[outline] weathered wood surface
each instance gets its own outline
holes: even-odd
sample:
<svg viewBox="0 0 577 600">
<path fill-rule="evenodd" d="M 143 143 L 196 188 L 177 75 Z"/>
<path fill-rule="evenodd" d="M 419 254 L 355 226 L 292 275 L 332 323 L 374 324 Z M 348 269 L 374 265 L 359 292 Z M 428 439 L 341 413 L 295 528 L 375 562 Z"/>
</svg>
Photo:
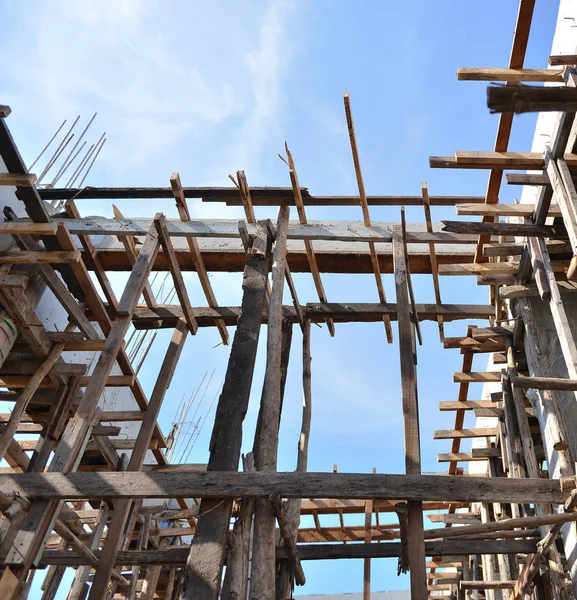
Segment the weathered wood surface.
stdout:
<svg viewBox="0 0 577 600">
<path fill-rule="evenodd" d="M 491 112 L 512 112 L 517 114 L 531 112 L 560 111 L 575 112 L 577 108 L 577 88 L 565 87 L 533 86 L 487 86 L 487 105 Z"/>
<path fill-rule="evenodd" d="M 443 232 L 450 232 L 458 234 L 487 234 L 503 236 L 527 236 L 557 238 L 567 236 L 565 229 L 562 227 L 536 224 L 514 223 L 497 223 L 481 222 L 451 221 L 441 221 L 444 225 Z"/>
<path fill-rule="evenodd" d="M 210 444 L 209 468 L 218 480 L 222 477 L 221 471 L 233 471 L 238 469 L 242 439 L 242 426 L 247 411 L 261 326 L 261 318 L 265 297 L 267 275 L 269 270 L 271 242 L 265 222 L 257 224 L 256 242 L 265 247 L 264 255 L 247 253 L 243 287 L 242 314 L 235 332 L 223 387 L 219 399 Z M 205 498 L 201 502 L 197 530 L 192 542 L 184 576 L 183 589 L 184 598 L 193 600 L 217 598 L 220 590 L 222 569 L 224 562 L 232 508 L 231 496 L 210 494 L 214 499 Z M 187 491 L 183 497 L 199 497 Z"/>
<path fill-rule="evenodd" d="M 74 188 L 50 188 L 36 190 L 42 200 L 73 199 L 80 200 L 97 199 L 140 199 L 173 198 L 173 191 L 171 187 L 87 187 L 82 189 Z M 183 186 L 182 191 L 185 198 L 200 198 L 209 202 L 224 202 L 228 205 L 243 206 L 238 187 L 195 187 Z M 249 190 L 253 206 L 277 206 L 281 204 L 294 205 L 293 190 L 289 187 L 257 187 L 251 186 Z M 307 188 L 299 187 L 304 206 L 359 206 L 359 196 L 311 196 Z M 367 196 L 367 204 L 379 206 L 410 206 L 423 204 L 421 196 L 374 196 Z M 484 202 L 484 196 L 431 196 L 431 204 L 437 206 L 452 206 L 461 202 Z"/>
<path fill-rule="evenodd" d="M 314 322 L 321 322 L 329 318 L 339 322 L 374 322 L 381 321 L 384 315 L 389 316 L 391 320 L 397 320 L 397 303 L 310 303 L 300 308 L 304 318 Z M 415 306 L 420 320 L 436 320 L 440 316 L 446 321 L 462 319 L 487 319 L 494 315 L 494 308 L 489 304 L 417 304 Z M 138 305 L 133 314 L 133 324 L 137 329 L 174 327 L 179 319 L 185 315 L 180 305 L 160 305 L 154 309 Z M 216 320 L 222 320 L 227 325 L 235 326 L 241 314 L 241 307 L 194 307 L 193 312 L 199 327 L 213 326 Z M 294 306 L 284 305 L 283 310 L 283 318 L 295 322 L 299 321 Z M 266 324 L 268 318 L 267 312 L 262 312 L 261 321 Z"/>
<path fill-rule="evenodd" d="M 431 168 L 453 168 L 476 169 L 493 169 L 495 168 L 517 170 L 538 170 L 544 168 L 544 161 L 543 154 L 539 152 L 495 152 L 473 151 L 455 151 L 455 157 L 446 157 L 432 156 L 429 160 L 429 164 Z M 567 162 L 569 166 L 573 168 L 577 167 L 577 156 L 570 154 L 566 154 L 562 156 Z"/>
<path fill-rule="evenodd" d="M 306 240 L 385 243 L 392 241 L 392 224 L 377 222 L 368 227 L 358 221 L 310 221 L 305 224 L 293 222 L 289 224 L 287 240 Z M 89 217 L 78 219 L 63 218 L 60 222 L 66 225 L 71 234 L 81 235 L 141 236 L 145 236 L 152 223 L 152 219 L 109 219 L 101 217 Z M 239 239 L 238 221 L 233 219 L 210 219 L 183 221 L 167 219 L 166 223 L 168 234 L 172 237 L 226 238 Z M 455 236 L 440 232 L 407 231 L 407 243 L 436 243 L 453 244 L 474 243 L 474 239 L 460 236 Z M 248 234 L 255 234 L 255 224 L 247 223 Z"/>
<path fill-rule="evenodd" d="M 54 499 L 58 498 L 77 499 L 207 497 L 233 498 L 240 497 L 263 497 L 280 490 L 284 498 L 304 498 L 399 499 L 461 501 L 541 502 L 564 503 L 567 493 L 562 491 L 559 480 L 487 478 L 478 477 L 454 478 L 430 475 L 316 473 L 245 473 L 221 472 L 191 473 L 58 473 L 0 474 L 0 488 L 6 495 L 18 493 L 29 498 Z"/>
<path fill-rule="evenodd" d="M 457 78 L 461 81 L 504 81 L 512 83 L 527 82 L 563 82 L 563 69 L 533 69 L 521 68 L 517 69 L 505 68 L 459 68 L 457 71 Z M 521 87 L 519 86 L 500 86 L 500 89 L 509 89 L 509 87 Z"/>
<path fill-rule="evenodd" d="M 298 544 L 297 548 L 301 560 L 320 560 L 382 558 L 395 558 L 399 555 L 401 543 L 396 542 L 387 543 L 324 544 Z M 535 540 L 445 540 L 425 543 L 425 555 L 430 556 L 448 556 L 499 553 L 521 553 L 534 552 L 536 548 Z M 168 548 L 164 550 L 128 551 L 120 552 L 117 557 L 117 565 L 129 565 L 133 564 L 150 565 L 158 564 L 180 566 L 186 562 L 187 548 Z M 83 558 L 76 553 L 47 550 L 42 555 L 41 565 L 57 564 L 72 566 L 83 564 Z M 283 547 L 277 547 L 276 552 L 278 558 L 287 558 Z M 96 557 L 100 553 L 95 551 Z"/>
</svg>

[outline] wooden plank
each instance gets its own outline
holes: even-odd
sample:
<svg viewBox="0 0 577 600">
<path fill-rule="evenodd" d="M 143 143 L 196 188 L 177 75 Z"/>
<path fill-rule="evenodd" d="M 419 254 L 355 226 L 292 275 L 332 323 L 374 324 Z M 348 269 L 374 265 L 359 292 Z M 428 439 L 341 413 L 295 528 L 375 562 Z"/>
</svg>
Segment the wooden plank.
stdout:
<svg viewBox="0 0 577 600">
<path fill-rule="evenodd" d="M 51 236 L 56 234 L 57 227 L 55 223 L 43 223 L 7 221 L 0 223 L 0 234 L 13 235 L 28 235 Z"/>
<path fill-rule="evenodd" d="M 78 262 L 82 254 L 78 251 L 69 252 L 63 251 L 24 251 L 16 250 L 14 251 L 8 251 L 0 252 L 0 264 L 56 264 L 74 262 Z"/>
<path fill-rule="evenodd" d="M 492 223 L 476 222 L 454 221 L 441 221 L 444 225 L 443 231 L 466 234 L 487 234 L 503 236 L 529 236 L 555 238 L 566 236 L 566 232 L 561 227 L 532 224 L 508 223 Z"/>
<path fill-rule="evenodd" d="M 487 216 L 501 217 L 516 216 L 525 216 L 529 217 L 533 215 L 535 206 L 534 204 L 526 203 L 521 204 L 501 204 L 495 205 L 463 204 L 456 207 L 456 211 L 458 215 Z M 561 210 L 559 206 L 552 204 L 549 208 L 549 217 L 557 217 L 561 216 Z"/>
<path fill-rule="evenodd" d="M 31 187 L 35 185 L 37 177 L 33 174 L 5 173 L 0 173 L 0 186 L 9 186 L 22 187 L 26 186 Z"/>
<path fill-rule="evenodd" d="M 400 365 L 402 399 L 404 422 L 405 454 L 405 469 L 408 475 L 418 475 L 421 471 L 420 443 L 417 382 L 416 375 L 416 351 L 413 326 L 411 319 L 407 281 L 407 271 L 402 232 L 396 229 L 393 236 L 393 247 L 396 293 L 398 309 Z M 408 532 L 407 541 L 410 567 L 411 597 L 423 599 L 426 595 L 426 582 L 423 515 L 421 501 L 408 500 Z"/>
<path fill-rule="evenodd" d="M 439 266 L 439 275 L 446 276 L 486 275 L 501 274 L 516 274 L 519 266 L 515 263 L 509 262 L 495 262 L 493 263 L 481 263 L 459 264 L 448 264 Z"/>
<path fill-rule="evenodd" d="M 327 544 L 298 544 L 297 548 L 301 560 L 322 560 L 380 558 L 398 558 L 401 544 L 396 542 L 385 543 Z M 535 540 L 443 540 L 425 542 L 425 555 L 434 557 L 499 553 L 525 553 L 535 551 Z M 187 548 L 168 548 L 164 550 L 126 551 L 119 553 L 117 560 L 117 566 L 134 564 L 149 565 L 168 565 L 181 566 L 185 564 L 187 557 Z M 64 564 L 70 566 L 80 565 L 83 559 L 73 552 L 60 553 L 52 550 L 43 552 L 42 564 Z M 283 548 L 277 547 L 278 558 L 286 558 Z"/>
<path fill-rule="evenodd" d="M 518 376 L 510 378 L 512 385 L 524 389 L 560 390 L 563 391 L 577 391 L 577 379 L 571 379 L 547 377 L 529 377 Z"/>
<path fill-rule="evenodd" d="M 236 329 L 224 383 L 217 407 L 210 450 L 209 467 L 213 472 L 238 470 L 242 437 L 242 425 L 248 404 L 259 336 L 270 257 L 270 241 L 266 225 L 262 223 L 257 226 L 257 234 L 265 248 L 265 256 L 250 253 L 246 255 L 246 268 L 243 280 L 243 296 L 242 313 Z M 192 542 L 183 584 L 183 591 L 187 598 L 212 599 L 218 595 L 232 509 L 232 501 L 202 499 L 197 530 Z M 198 496 L 187 491 L 186 497 Z"/>
<path fill-rule="evenodd" d="M 282 299 L 284 284 L 284 269 L 286 262 L 286 238 L 290 214 L 289 207 L 280 207 L 272 263 L 272 287 L 269 303 L 269 321 L 267 331 L 267 356 L 258 427 L 255 436 L 255 464 L 258 472 L 275 472 L 277 467 L 279 425 L 282 407 L 281 361 L 282 349 Z M 255 504 L 252 563 L 251 594 L 258 598 L 272 598 L 275 593 L 275 558 L 274 554 L 275 534 L 275 518 L 272 506 L 267 500 L 258 499 Z"/>
<path fill-rule="evenodd" d="M 571 66 L 577 64 L 577 55 L 550 55 L 547 63 L 551 66 L 563 66 L 567 65 Z"/>
<path fill-rule="evenodd" d="M 489 382 L 501 382 L 501 372 L 454 372 L 453 375 L 453 381 L 456 383 L 469 383 L 480 382 L 484 383 Z"/>
<path fill-rule="evenodd" d="M 466 401 L 441 401 L 439 404 L 439 411 L 467 410 L 484 409 L 491 408 L 495 408 L 495 403 L 491 400 L 487 400 L 475 401 L 470 400 Z"/>
<path fill-rule="evenodd" d="M 392 241 L 392 227 L 390 223 L 373 222 L 371 226 L 367 227 L 357 221 L 308 221 L 307 224 L 290 223 L 287 236 L 288 240 L 311 240 L 388 243 Z M 126 236 L 145 236 L 152 223 L 152 219 L 107 219 L 103 217 L 93 217 L 77 219 L 61 219 L 71 233 L 78 235 L 111 235 L 119 237 Z M 239 239 L 238 221 L 231 219 L 208 219 L 185 222 L 167 219 L 167 228 L 171 237 L 191 237 L 233 239 Z M 429 233 L 421 231 L 407 231 L 407 243 L 444 243 L 453 244 L 474 243 L 474 239 L 470 237 L 453 236 L 439 232 Z M 248 234 L 255 234 L 255 225 L 247 223 Z"/>
<path fill-rule="evenodd" d="M 285 147 L 294 200 L 296 206 L 300 224 L 304 225 L 308 224 L 302 195 L 294 160 L 286 142 Z M 310 240 L 305 240 L 304 246 L 310 270 L 318 297 L 321 302 L 326 302 L 326 295 L 319 270 L 313 244 Z M 334 336 L 334 322 L 330 319 L 326 322 L 330 335 Z"/>
<path fill-rule="evenodd" d="M 83 188 L 47 188 L 37 190 L 41 200 L 69 200 L 73 198 L 80 200 L 101 199 L 173 199 L 173 191 L 171 187 L 89 187 Z M 200 198 L 205 202 L 225 202 L 229 205 L 242 206 L 242 202 L 238 187 L 235 182 L 235 187 L 182 187 L 185 198 Z M 271 186 L 261 187 L 251 186 L 249 189 L 253 206 L 278 206 L 282 204 L 295 206 L 292 187 L 277 187 Z M 311 196 L 307 188 L 300 187 L 300 192 L 305 206 L 359 206 L 359 196 Z M 423 203 L 421 196 L 369 196 L 366 199 L 369 205 L 382 206 L 419 206 Z M 484 196 L 431 196 L 431 203 L 435 206 L 451 206 L 461 202 L 484 202 Z"/>
<path fill-rule="evenodd" d="M 431 266 L 431 271 L 436 303 L 441 304 L 442 300 L 441 301 L 440 285 L 438 275 L 438 266 L 435 248 L 435 244 L 429 243 L 429 251 Z M 431 203 L 426 181 L 421 183 L 421 188 L 427 233 L 432 233 L 433 230 L 430 207 Z M 439 332 L 441 343 L 444 339 L 444 326 L 442 317 L 438 317 L 437 321 L 438 321 Z"/>
<path fill-rule="evenodd" d="M 382 304 L 378 303 L 348 303 L 344 304 L 334 303 L 311 303 L 301 308 L 304 318 L 316 322 L 321 322 L 329 318 L 337 322 L 376 322 L 382 320 L 383 315 L 388 315 L 392 321 L 397 320 L 397 305 L 393 303 Z M 416 304 L 415 307 L 420 320 L 437 320 L 440 315 L 446 321 L 465 319 L 488 319 L 495 314 L 492 305 Z M 174 327 L 177 321 L 184 316 L 182 309 L 179 305 L 160 305 L 154 310 L 138 306 L 134 312 L 133 325 L 138 329 Z M 213 326 L 216 319 L 221 319 L 228 325 L 236 325 L 241 313 L 240 307 L 220 307 L 216 308 L 194 307 L 193 311 L 199 327 Z M 292 322 L 298 322 L 298 317 L 294 308 L 286 305 L 283 308 L 283 318 Z M 261 318 L 262 323 L 267 323 L 268 316 L 264 312 Z"/>
<path fill-rule="evenodd" d="M 559 480 L 471 477 L 453 478 L 449 487 L 447 477 L 435 475 L 364 474 L 330 473 L 276 473 L 262 472 L 248 473 L 207 471 L 200 473 L 158 472 L 136 473 L 129 472 L 73 473 L 33 473 L 1 475 L 0 482 L 5 495 L 19 493 L 31 499 L 41 497 L 48 499 L 66 498 L 72 500 L 90 498 L 100 499 L 129 498 L 216 497 L 226 498 L 247 497 L 264 497 L 281 488 L 284 498 L 313 498 L 317 497 L 355 499 L 404 499 L 422 501 L 540 502 L 563 503 L 569 493 L 563 491 Z"/>
<path fill-rule="evenodd" d="M 357 183 L 359 192 L 359 196 L 363 217 L 364 226 L 371 227 L 371 220 L 367 202 L 364 184 L 358 151 L 349 93 L 345 92 L 343 99 L 351 149 Z M 370 242 L 369 248 L 374 275 L 378 294 L 380 302 L 385 303 L 386 299 L 379 262 L 376 249 L 374 243 Z M 390 344 L 393 341 L 390 320 L 385 317 L 384 320 L 387 340 Z"/>
<path fill-rule="evenodd" d="M 497 435 L 497 428 L 484 427 L 482 428 L 463 429 L 443 430 L 438 430 L 434 431 L 434 439 L 451 439 L 458 438 L 465 439 L 472 438 L 493 437 Z"/>
<path fill-rule="evenodd" d="M 156 231 L 165 256 L 168 262 L 176 293 L 182 307 L 185 321 L 186 321 L 189 331 L 192 335 L 196 334 L 198 327 L 192 308 L 184 280 L 182 276 L 166 226 L 166 219 L 163 214 L 158 214 L 154 220 Z"/>
<path fill-rule="evenodd" d="M 473 151 L 455 151 L 455 157 L 448 157 L 432 156 L 429 160 L 429 167 L 434 168 L 482 169 L 536 170 L 543 169 L 545 165 L 543 155 L 537 152 L 495 152 Z M 563 157 L 571 169 L 577 167 L 577 156 L 570 154 L 565 154 Z"/>
<path fill-rule="evenodd" d="M 474 456 L 472 452 L 453 452 L 449 453 L 441 453 L 437 454 L 437 462 L 448 462 L 453 463 L 460 462 L 483 461 L 487 460 L 487 457 L 478 456 Z"/>
<path fill-rule="evenodd" d="M 496 86 L 487 86 L 487 105 L 492 113 L 499 112 L 499 113 L 508 112 L 512 113 L 547 112 L 556 111 L 573 112 L 577 111 L 577 89 L 572 87 L 526 86 L 521 85 L 508 87 Z"/>
<path fill-rule="evenodd" d="M 457 71 L 457 79 L 461 81 L 505 81 L 510 83 L 533 82 L 563 82 L 563 69 L 528 69 L 520 68 L 516 69 L 506 68 L 459 68 Z M 503 88 L 508 90 L 508 86 Z"/>
<path fill-rule="evenodd" d="M 202 256 L 197 240 L 193 237 L 187 237 L 187 242 L 198 277 L 209 306 L 214 308 L 219 306 L 218 305 Z M 180 179 L 179 172 L 174 172 L 170 178 L 170 182 L 176 204 L 177 210 L 182 221 L 190 221 L 190 212 L 187 205 L 186 199 Z M 222 320 L 217 320 L 216 325 L 222 338 L 223 344 L 228 345 L 228 333 L 225 325 Z"/>
</svg>

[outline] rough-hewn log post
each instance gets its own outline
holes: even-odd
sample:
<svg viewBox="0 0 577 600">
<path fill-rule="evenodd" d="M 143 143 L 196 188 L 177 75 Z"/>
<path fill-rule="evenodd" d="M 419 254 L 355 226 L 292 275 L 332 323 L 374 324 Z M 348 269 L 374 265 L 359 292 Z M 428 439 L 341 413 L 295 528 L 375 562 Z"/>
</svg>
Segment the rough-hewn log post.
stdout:
<svg viewBox="0 0 577 600">
<path fill-rule="evenodd" d="M 270 260 L 271 240 L 265 223 L 258 223 L 252 247 L 247 257 L 243 280 L 243 290 L 242 311 L 234 337 L 225 380 L 217 408 L 210 446 L 209 471 L 233 471 L 238 470 L 242 438 L 242 425 L 247 410 L 261 325 L 261 319 Z M 233 500 L 202 500 L 200 508 L 200 514 L 186 566 L 180 598 L 186 600 L 216 600 L 219 594 L 222 569 L 225 558 L 227 540 Z"/>
<path fill-rule="evenodd" d="M 278 447 L 278 431 L 281 407 L 282 305 L 286 256 L 286 243 L 290 210 L 288 206 L 282 206 L 279 211 L 273 260 L 272 275 L 272 288 L 269 302 L 267 340 L 267 359 L 261 403 L 261 425 L 258 443 L 258 453 L 255 457 L 257 471 L 276 471 Z M 272 600 L 275 595 L 275 518 L 273 510 L 268 499 L 258 499 L 255 504 L 255 512 L 253 554 L 251 576 L 251 598 L 263 600 Z"/>
</svg>

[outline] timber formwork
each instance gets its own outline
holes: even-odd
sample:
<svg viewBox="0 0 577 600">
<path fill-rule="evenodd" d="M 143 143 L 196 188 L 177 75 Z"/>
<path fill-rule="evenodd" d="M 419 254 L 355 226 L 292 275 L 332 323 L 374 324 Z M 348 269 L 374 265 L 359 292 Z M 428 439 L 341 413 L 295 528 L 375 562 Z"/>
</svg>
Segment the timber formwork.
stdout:
<svg viewBox="0 0 577 600">
<path fill-rule="evenodd" d="M 366 196 L 348 94 L 344 105 L 359 193 L 353 197 L 317 197 L 299 185 L 294 158 L 286 147 L 290 188 L 251 188 L 240 170 L 230 188 L 184 188 L 177 173 L 166 188 L 40 189 L 27 170 L 7 127 L 8 107 L 0 107 L 0 153 L 6 166 L 0 185 L 14 186 L 28 217 L 6 210 L 0 233 L 13 238 L 13 248 L 0 255 L 0 303 L 18 327 L 19 339 L 0 370 L 1 399 L 13 403 L 11 412 L 0 415 L 0 455 L 8 465 L 0 472 L 0 599 L 25 598 L 35 572 L 44 571 L 43 599 L 55 598 L 66 568 L 76 569 L 71 587 L 63 592 L 68 599 L 288 599 L 294 585 L 305 584 L 307 560 L 363 559 L 365 599 L 370 598 L 371 559 L 385 557 L 398 561 L 399 572 L 409 571 L 412 599 L 448 596 L 517 600 L 526 595 L 541 599 L 574 597 L 575 554 L 567 540 L 575 529 L 577 498 L 574 461 L 555 393 L 577 391 L 577 347 L 564 303 L 577 288 L 577 209 L 574 56 L 551 57 L 552 69 L 523 69 L 534 1 L 521 0 L 509 67 L 502 69 L 460 69 L 459 79 L 504 81 L 504 88 L 489 88 L 489 106 L 501 112 L 494 152 L 457 152 L 451 157 L 431 157 L 432 168 L 488 169 L 490 173 L 486 196 L 430 196 L 425 183 L 420 196 Z M 405 439 L 405 475 L 306 472 L 312 417 L 310 324 L 320 324 L 335 336 L 341 322 L 381 322 L 388 342 L 398 336 Z M 231 352 L 214 422 L 207 465 L 167 463 L 157 418 L 186 340 L 201 327 L 215 327 Z M 434 432 L 436 439 L 451 440 L 451 452 L 437 455 L 448 473 L 422 475 L 416 365 L 421 321 L 436 321 L 444 348 L 463 354 L 456 401 L 441 400 L 440 410 L 454 414 L 453 428 Z M 302 329 L 303 416 L 295 472 L 277 472 L 278 432 L 293 326 Z M 170 328 L 173 333 L 150 398 L 146 397 L 125 351 L 124 338 L 130 329 Z M 507 152 L 514 111 L 559 110 L 555 134 L 544 153 Z M 526 299 L 537 297 L 550 309 L 568 377 L 549 377 L 544 350 L 538 348 L 544 368 L 528 368 L 523 339 L 535 346 L 539 325 Z M 82 217 L 78 205 L 87 200 L 153 198 L 175 202 L 180 220 L 168 220 L 161 212 L 149 219 Z M 331 304 L 323 287 L 322 273 L 372 273 L 376 281 L 375 303 Z M 262 324 L 266 326 L 266 370 L 253 452 L 241 458 L 242 434 Z M 491 293 L 488 303 L 443 304 L 440 277 L 472 276 Z M 49 331 L 34 313 L 37 286 L 47 286 L 68 313 L 66 331 Z M 207 273 L 243 271 L 242 306 L 219 307 Z M 193 220 L 186 202 L 192 198 L 244 207 L 245 220 Z M 498 197 L 505 171 L 538 170 L 538 174 L 507 174 L 508 183 L 538 186 L 537 204 L 501 204 Z M 361 206 L 362 221 L 308 222 L 307 206 Z M 99 405 L 105 387 L 129 387 L 139 410 L 105 412 Z M 156 270 L 169 270 L 179 303 L 158 305 L 148 278 Z M 435 295 L 434 304 L 417 304 L 410 276 L 416 274 L 431 274 Z M 291 274 L 296 271 L 312 274 L 316 297 L 302 304 Z M 197 272 L 207 306 L 193 306 L 181 273 Z M 371 220 L 370 206 L 401 206 L 398 223 L 379 223 Z M 540 389 L 550 417 L 543 432 L 526 391 Z M 458 215 L 483 217 L 481 221 L 460 220 L 432 223 L 435 206 L 455 206 Z M 64 361 L 62 354 L 69 350 L 98 352 L 95 369 Z M 118 299 L 106 273 L 125 270 L 130 276 Z M 136 439 L 118 440 L 119 422 L 141 422 Z M 405 223 L 404 206 L 423 206 L 425 223 Z M 469 398 L 470 384 L 490 383 L 493 391 L 481 400 Z M 464 320 L 462 337 L 445 337 L 445 322 Z M 257 220 L 261 206 L 278 207 L 278 221 Z M 394 273 L 395 303 L 387 299 L 382 279 Z M 547 436 L 559 468 L 553 473 L 543 450 Z M 65 201 L 65 212 L 50 215 L 47 201 Z M 494 366 L 486 371 L 473 369 L 475 355 Z M 558 88 L 518 86 L 524 82 L 554 82 Z M 480 418 L 476 428 L 464 428 L 466 413 Z M 282 305 L 286 285 L 293 304 Z M 20 433 L 36 434 L 33 441 L 21 441 Z M 425 517 L 443 527 L 424 528 Z M 468 439 L 476 440 L 469 451 L 460 446 Z M 485 326 L 467 324 L 467 320 L 486 321 Z M 144 462 L 150 449 L 156 463 Z"/>
</svg>

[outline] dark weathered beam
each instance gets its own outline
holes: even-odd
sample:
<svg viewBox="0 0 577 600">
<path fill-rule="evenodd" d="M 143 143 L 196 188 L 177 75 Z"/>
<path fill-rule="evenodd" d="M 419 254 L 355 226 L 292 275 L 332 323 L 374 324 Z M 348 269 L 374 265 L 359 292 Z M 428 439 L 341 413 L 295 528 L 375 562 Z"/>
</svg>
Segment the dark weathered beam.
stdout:
<svg viewBox="0 0 577 600">
<path fill-rule="evenodd" d="M 492 113 L 511 112 L 518 113 L 553 111 L 577 111 L 577 88 L 569 87 L 529 86 L 487 86 L 487 105 Z"/>
<path fill-rule="evenodd" d="M 455 501 L 518 502 L 530 503 L 539 502 L 563 503 L 568 493 L 561 490 L 560 480 L 469 477 L 450 477 L 430 475 L 368 474 L 336 473 L 264 473 L 212 472 L 202 473 L 140 473 L 136 472 L 112 473 L 32 473 L 0 475 L 0 488 L 6 494 L 20 494 L 28 498 L 67 499 L 210 497 L 230 498 L 243 497 L 263 497 L 279 490 L 284 498 L 312 498 L 316 497 L 358 499 L 391 499 Z"/>
<path fill-rule="evenodd" d="M 301 308 L 304 318 L 316 322 L 322 322 L 328 318 L 341 322 L 380 322 L 385 314 L 392 320 L 397 320 L 397 303 L 382 304 L 376 303 L 349 303 L 345 304 L 331 303 L 311 303 Z M 494 316 L 494 309 L 491 305 L 415 304 L 420 321 L 428 320 L 436 321 L 438 316 L 442 316 L 444 321 L 467 319 L 487 319 Z M 137 308 L 134 313 L 133 324 L 137 329 L 174 327 L 179 318 L 183 317 L 182 307 L 175 305 L 161 305 L 153 310 L 143 306 Z M 220 319 L 227 325 L 235 326 L 241 314 L 241 307 L 194 307 L 193 312 L 199 327 L 215 326 L 215 321 Z M 298 320 L 294 307 L 286 305 L 283 308 L 283 318 L 294 322 Z M 268 318 L 267 313 L 262 313 L 261 322 L 266 323 Z"/>
<path fill-rule="evenodd" d="M 398 558 L 401 544 L 397 542 L 382 543 L 328 544 L 296 544 L 301 560 L 361 559 L 368 558 Z M 448 540 L 425 543 L 425 555 L 430 556 L 451 556 L 477 554 L 508 553 L 512 554 L 534 552 L 536 548 L 535 540 L 523 540 Z M 131 551 L 121 551 L 117 557 L 116 565 L 167 565 L 180 566 L 185 564 L 188 552 L 188 548 L 168 548 L 163 550 Z M 77 566 L 83 564 L 84 559 L 78 553 L 47 550 L 42 555 L 40 566 L 55 565 Z M 278 546 L 276 552 L 278 558 L 287 558 L 283 548 Z M 94 551 L 95 556 L 99 556 L 100 551 Z"/>
<path fill-rule="evenodd" d="M 222 391 L 218 401 L 211 439 L 208 468 L 219 480 L 223 472 L 237 470 L 241 451 L 243 423 L 248 406 L 261 326 L 261 318 L 265 297 L 266 284 L 270 263 L 272 239 L 265 222 L 259 222 L 257 227 L 252 249 L 246 255 L 246 263 L 243 285 L 242 313 L 234 337 Z M 202 499 L 200 505 L 200 513 L 195 534 L 191 545 L 183 580 L 183 597 L 187 599 L 208 600 L 218 598 L 223 566 L 225 559 L 232 508 L 232 497 L 216 492 Z M 187 491 L 184 497 L 200 497 Z"/>
<path fill-rule="evenodd" d="M 41 189 L 37 191 L 43 200 L 73 199 L 77 200 L 100 199 L 148 199 L 173 198 L 172 187 L 118 187 L 114 188 L 100 187 L 89 187 L 83 189 L 65 188 Z M 214 202 L 225 202 L 229 205 L 243 205 L 237 187 L 183 187 L 184 198 L 201 198 L 205 201 Z M 292 187 L 249 187 L 253 206 L 262 206 L 295 205 Z M 359 196 L 311 196 L 306 188 L 300 187 L 303 203 L 308 206 L 359 206 Z M 422 205 L 422 196 L 367 196 L 368 205 L 383 206 Z M 431 196 L 431 204 L 438 206 L 451 206 L 461 203 L 484 202 L 484 196 Z"/>
</svg>

